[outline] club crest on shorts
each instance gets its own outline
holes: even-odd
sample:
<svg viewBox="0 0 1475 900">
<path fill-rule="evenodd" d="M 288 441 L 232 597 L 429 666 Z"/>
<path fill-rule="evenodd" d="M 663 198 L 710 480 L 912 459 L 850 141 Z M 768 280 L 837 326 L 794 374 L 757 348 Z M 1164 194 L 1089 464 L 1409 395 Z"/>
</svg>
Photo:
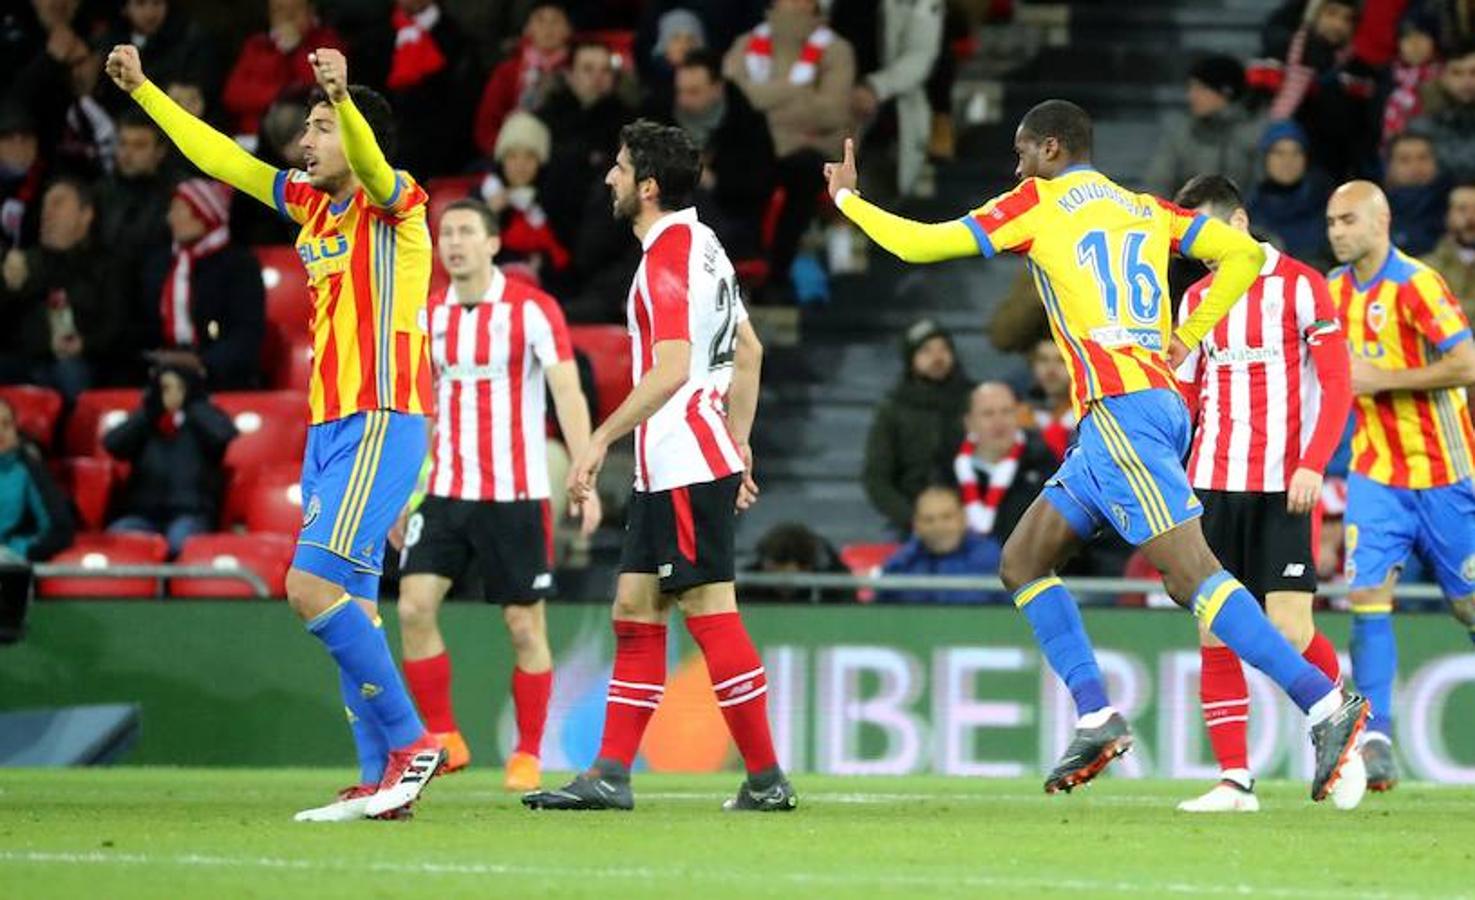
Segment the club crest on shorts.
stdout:
<svg viewBox="0 0 1475 900">
<path fill-rule="evenodd" d="M 317 494 L 313 494 L 304 508 L 303 523 L 302 528 L 305 529 L 309 527 L 317 520 L 321 513 L 321 502 L 320 498 Z"/>
<path fill-rule="evenodd" d="M 1475 581 L 1475 552 L 1464 559 L 1460 569 L 1462 578 L 1468 582 Z"/>
<path fill-rule="evenodd" d="M 1121 530 L 1126 531 L 1129 526 L 1129 515 L 1125 508 L 1120 504 L 1112 504 L 1111 511 Z"/>
</svg>

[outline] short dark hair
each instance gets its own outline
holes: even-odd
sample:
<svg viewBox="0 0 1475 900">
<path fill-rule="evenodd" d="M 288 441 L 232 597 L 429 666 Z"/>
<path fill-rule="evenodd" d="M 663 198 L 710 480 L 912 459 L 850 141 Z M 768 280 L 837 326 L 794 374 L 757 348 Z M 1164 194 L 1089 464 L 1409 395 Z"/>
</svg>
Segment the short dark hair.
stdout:
<svg viewBox="0 0 1475 900">
<path fill-rule="evenodd" d="M 500 229 L 497 216 L 486 203 L 479 199 L 472 197 L 465 197 L 454 201 L 448 204 L 441 213 L 442 217 L 450 212 L 463 210 L 476 213 L 481 219 L 488 235 L 493 236 L 499 235 Z"/>
<path fill-rule="evenodd" d="M 804 571 L 814 571 L 819 570 L 826 554 L 823 539 L 806 525 L 798 522 L 784 522 L 773 527 L 759 539 L 756 549 L 759 566 L 770 565 L 793 565 Z"/>
<path fill-rule="evenodd" d="M 68 187 L 74 192 L 80 205 L 87 208 L 95 208 L 96 204 L 95 196 L 92 188 L 85 180 L 73 175 L 62 175 L 48 182 L 46 189 L 46 193 L 58 186 Z"/>
<path fill-rule="evenodd" d="M 712 81 L 716 82 L 723 80 L 722 67 L 722 57 L 714 50 L 707 48 L 696 48 L 689 51 L 677 65 L 677 69 L 694 68 L 701 68 L 707 71 Z"/>
<path fill-rule="evenodd" d="M 569 49 L 568 58 L 570 64 L 575 60 L 580 52 L 589 49 L 595 49 L 609 55 L 612 59 L 615 55 L 614 50 L 605 42 L 587 38 L 581 38 L 572 42 Z"/>
<path fill-rule="evenodd" d="M 653 178 L 660 189 L 660 207 L 667 210 L 679 209 L 689 205 L 700 177 L 701 166 L 699 152 L 690 137 L 680 128 L 661 124 L 645 119 L 640 119 L 623 127 L 620 133 L 620 142 L 627 149 L 636 183 Z"/>
<path fill-rule="evenodd" d="M 1092 122 L 1088 113 L 1081 107 L 1069 101 L 1057 99 L 1051 99 L 1040 103 L 1028 111 L 1020 122 L 1020 128 L 1042 140 L 1054 137 L 1072 158 L 1081 159 L 1089 157 L 1092 151 Z"/>
<path fill-rule="evenodd" d="M 1178 192 L 1174 201 L 1178 206 L 1191 210 L 1207 206 L 1216 214 L 1227 216 L 1236 209 L 1245 208 L 1241 192 L 1232 179 L 1218 174 L 1206 174 L 1192 177 Z"/>
<path fill-rule="evenodd" d="M 164 143 L 166 139 L 163 133 L 152 119 L 138 107 L 127 107 L 118 115 L 117 126 L 119 130 L 123 128 L 131 128 L 148 129 L 159 143 Z"/>
<path fill-rule="evenodd" d="M 1421 131 L 1405 131 L 1396 135 L 1389 141 L 1386 152 L 1387 158 L 1391 159 L 1394 151 L 1399 144 L 1414 141 L 1423 143 L 1434 149 L 1434 142 L 1431 136 Z"/>
<path fill-rule="evenodd" d="M 382 153 L 392 162 L 397 148 L 397 131 L 393 113 L 388 100 L 373 89 L 363 85 L 349 85 L 348 90 L 349 97 L 367 122 Z M 321 104 L 332 105 L 326 93 L 319 86 L 308 96 L 308 111 Z"/>
</svg>

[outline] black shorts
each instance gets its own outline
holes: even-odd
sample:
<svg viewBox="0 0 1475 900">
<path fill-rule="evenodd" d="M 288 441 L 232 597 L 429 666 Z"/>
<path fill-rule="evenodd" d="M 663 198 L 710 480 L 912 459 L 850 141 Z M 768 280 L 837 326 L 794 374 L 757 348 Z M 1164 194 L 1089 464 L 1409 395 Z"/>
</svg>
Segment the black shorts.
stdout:
<svg viewBox="0 0 1475 900">
<path fill-rule="evenodd" d="M 1274 591 L 1316 592 L 1317 580 L 1311 541 L 1311 516 L 1289 513 L 1286 493 L 1228 492 L 1206 490 L 1197 492 L 1203 504 L 1202 528 L 1209 546 L 1224 567 L 1263 603 L 1266 594 Z"/>
<path fill-rule="evenodd" d="M 455 580 L 460 580 L 473 560 L 487 603 L 530 604 L 553 596 L 551 512 L 546 500 L 510 501 L 477 501 L 427 496 L 418 510 L 408 519 L 401 559 L 401 576 L 428 574 Z"/>
<path fill-rule="evenodd" d="M 705 584 L 735 581 L 735 505 L 742 474 L 736 473 L 714 481 L 655 492 L 633 491 L 628 510 L 625 538 L 620 563 L 621 573 L 657 574 L 661 593 L 679 593 Z"/>
</svg>

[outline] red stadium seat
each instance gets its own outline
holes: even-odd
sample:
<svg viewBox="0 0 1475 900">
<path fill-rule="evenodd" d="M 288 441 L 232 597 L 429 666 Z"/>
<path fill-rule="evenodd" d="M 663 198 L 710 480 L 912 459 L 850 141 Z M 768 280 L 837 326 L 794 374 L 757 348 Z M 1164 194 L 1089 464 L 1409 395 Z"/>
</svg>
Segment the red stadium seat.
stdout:
<svg viewBox="0 0 1475 900">
<path fill-rule="evenodd" d="M 265 367 L 269 375 L 270 386 L 275 390 L 305 393 L 309 390 L 313 360 L 313 349 L 309 340 L 302 339 L 291 343 L 279 344 L 274 347 L 270 364 Z"/>
<path fill-rule="evenodd" d="M 486 176 L 480 175 L 464 175 L 433 178 L 425 183 L 424 188 L 429 196 L 427 208 L 427 223 L 433 240 L 437 237 L 440 218 L 446 206 L 455 201 L 472 196 Z"/>
<path fill-rule="evenodd" d="M 861 576 L 879 574 L 882 565 L 900 546 L 892 541 L 883 543 L 855 543 L 845 545 L 840 551 L 840 559 L 854 575 Z M 857 600 L 864 603 L 873 602 L 876 593 L 870 588 L 862 588 L 857 591 Z"/>
<path fill-rule="evenodd" d="M 106 432 L 123 420 L 141 404 L 142 391 L 132 388 L 110 388 L 85 391 L 79 395 L 66 428 L 65 447 L 68 456 L 106 456 L 101 439 Z"/>
<path fill-rule="evenodd" d="M 283 534 L 254 534 L 212 533 L 193 536 L 186 541 L 175 563 L 182 565 L 204 565 L 220 567 L 238 566 L 249 569 L 266 581 L 271 597 L 285 596 L 285 577 L 295 549 L 294 537 Z M 169 584 L 169 596 L 174 597 L 254 597 L 254 592 L 248 583 L 236 579 L 172 578 Z"/>
<path fill-rule="evenodd" d="M 255 469 L 268 464 L 283 462 L 300 463 L 307 433 L 307 401 L 305 393 L 295 391 L 222 392 L 213 397 L 214 402 L 231 417 L 239 433 L 226 450 L 224 465 L 232 473 Z"/>
<path fill-rule="evenodd" d="M 105 524 L 113 486 L 118 479 L 117 466 L 111 461 L 101 457 L 69 457 L 56 463 L 55 468 L 60 486 L 74 500 L 80 519 L 78 526 L 85 531 L 100 531 Z"/>
<path fill-rule="evenodd" d="M 8 401 L 14 411 L 17 427 L 45 450 L 50 448 L 55 436 L 56 426 L 61 414 L 63 399 L 59 393 L 49 388 L 30 385 L 0 386 L 0 398 Z"/>
<path fill-rule="evenodd" d="M 261 269 L 266 295 L 266 316 L 269 333 L 275 331 L 290 337 L 306 336 L 311 332 L 312 302 L 305 272 L 295 247 L 288 245 L 256 247 L 255 252 Z"/>
<path fill-rule="evenodd" d="M 297 463 L 275 463 L 251 472 L 233 482 L 227 496 L 223 518 L 226 524 L 243 523 L 249 532 L 261 532 L 289 535 L 295 539 L 302 522 L 301 466 Z"/>
<path fill-rule="evenodd" d="M 632 390 L 632 359 L 629 333 L 624 327 L 613 325 L 572 325 L 569 330 L 574 347 L 588 356 L 593 370 L 598 402 L 597 421 L 604 421 Z"/>
<path fill-rule="evenodd" d="M 162 564 L 167 557 L 167 543 L 162 535 L 141 533 L 87 533 L 78 535 L 72 546 L 51 559 L 54 564 L 80 565 L 89 569 L 106 569 L 112 566 Z M 50 577 L 39 579 L 38 594 L 43 597 L 125 597 L 152 598 L 160 595 L 158 579 L 143 577 L 97 578 Z"/>
</svg>

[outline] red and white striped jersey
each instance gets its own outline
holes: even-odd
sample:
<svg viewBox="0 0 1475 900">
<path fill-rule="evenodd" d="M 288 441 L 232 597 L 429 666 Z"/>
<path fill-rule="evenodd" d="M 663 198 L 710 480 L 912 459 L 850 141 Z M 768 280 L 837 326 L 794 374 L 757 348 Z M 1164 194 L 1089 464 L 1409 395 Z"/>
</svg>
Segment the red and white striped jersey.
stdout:
<svg viewBox="0 0 1475 900">
<path fill-rule="evenodd" d="M 442 296 L 430 298 L 428 317 L 436 392 L 435 434 L 432 443 L 433 463 L 428 492 L 435 496 L 472 500 L 511 501 L 548 498 L 545 419 L 546 369 L 574 357 L 563 313 L 554 299 L 524 282 L 508 279 L 497 269 L 484 296 L 469 303 L 457 296 L 454 284 Z"/>
<path fill-rule="evenodd" d="M 748 316 L 740 298 L 734 269 L 715 234 L 699 221 L 693 207 L 666 214 L 652 226 L 643 239 L 643 256 L 629 292 L 627 310 L 632 346 L 632 382 L 637 383 L 653 366 L 655 344 L 673 339 L 691 342 L 690 368 L 687 381 L 658 411 L 635 428 L 635 490 L 654 492 L 717 480 L 744 468 L 738 449 L 728 429 L 725 414 L 726 396 L 731 383 L 737 328 Z"/>
<path fill-rule="evenodd" d="M 1198 412 L 1188 474 L 1196 489 L 1241 492 L 1278 492 L 1287 490 L 1290 474 L 1300 465 L 1322 471 L 1341 435 L 1350 398 L 1347 388 L 1347 355 L 1335 308 L 1324 278 L 1312 268 L 1265 244 L 1266 262 L 1249 291 L 1180 366 L 1177 375 Z M 1211 274 L 1189 288 L 1180 305 L 1178 320 L 1182 321 L 1198 306 L 1213 278 Z"/>
</svg>

